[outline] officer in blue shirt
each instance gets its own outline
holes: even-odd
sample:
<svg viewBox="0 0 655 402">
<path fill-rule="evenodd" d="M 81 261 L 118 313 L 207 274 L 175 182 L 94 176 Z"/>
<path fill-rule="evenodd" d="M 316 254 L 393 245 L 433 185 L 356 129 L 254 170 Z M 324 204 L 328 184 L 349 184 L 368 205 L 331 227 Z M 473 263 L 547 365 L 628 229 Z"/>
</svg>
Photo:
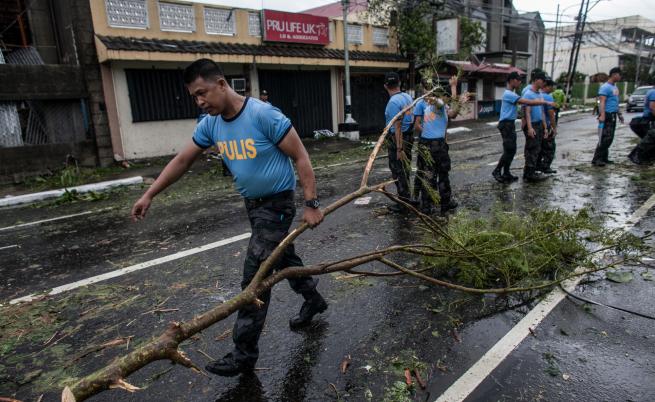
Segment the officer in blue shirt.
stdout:
<svg viewBox="0 0 655 402">
<path fill-rule="evenodd" d="M 556 102 L 551 94 L 556 83 L 551 79 L 547 79 L 541 91 L 543 99 L 549 103 L 545 104 L 544 106 L 546 121 L 546 131 L 542 140 L 540 152 L 537 164 L 537 170 L 550 175 L 557 172 L 550 167 L 554 159 L 556 151 L 556 147 L 555 138 L 557 134 L 556 109 L 552 105 Z"/>
<path fill-rule="evenodd" d="M 404 112 L 403 116 L 395 121 L 389 129 L 387 137 L 387 142 L 389 165 L 393 178 L 396 182 L 397 194 L 404 201 L 409 203 L 413 202 L 410 190 L 410 181 L 413 140 L 413 121 L 412 112 L 411 108 Z M 413 100 L 410 95 L 400 90 L 400 79 L 398 74 L 394 72 L 386 73 L 384 86 L 390 97 L 385 110 L 385 125 L 389 125 L 391 119 L 408 106 L 412 104 Z M 395 212 L 400 212 L 403 208 L 394 203 L 389 209 Z"/>
<path fill-rule="evenodd" d="M 208 146 L 217 145 L 224 156 L 238 190 L 244 197 L 252 232 L 244 265 L 242 289 L 246 288 L 263 262 L 286 236 L 295 215 L 294 192 L 296 181 L 291 159 L 295 162 L 303 189 L 305 204 L 303 218 L 312 228 L 324 220 L 317 197 L 315 178 L 309 157 L 299 137 L 288 118 L 276 108 L 259 100 L 238 95 L 228 84 L 221 68 L 210 59 L 199 59 L 184 69 L 185 84 L 198 105 L 209 114 L 198 125 L 189 144 L 169 162 L 157 179 L 132 208 L 132 216 L 135 221 L 144 218 L 154 197 L 186 173 L 194 161 Z M 263 306 L 249 305 L 240 309 L 233 331 L 234 350 L 222 359 L 208 364 L 205 369 L 218 375 L 231 376 L 252 370 L 258 357 L 258 342 L 268 310 L 270 295 L 270 290 L 258 296 Z M 327 304 L 316 289 L 316 280 L 310 277 L 289 279 L 292 289 L 306 299 L 299 313 L 289 321 L 292 329 L 308 324 L 314 315 L 326 310 Z M 303 266 L 291 244 L 274 266 L 275 270 L 291 266 Z"/>
<path fill-rule="evenodd" d="M 449 119 L 455 118 L 459 114 L 460 103 L 467 103 L 467 94 L 457 101 L 457 76 L 452 76 L 449 81 L 451 92 L 452 108 L 445 104 L 441 98 L 427 97 L 417 102 L 414 112 L 416 125 L 416 130 L 420 133 L 418 149 L 416 182 L 418 191 L 417 197 L 420 201 L 420 211 L 426 214 L 431 214 L 434 201 L 430 195 L 431 190 L 438 189 L 440 198 L 441 214 L 445 215 L 449 210 L 455 209 L 458 205 L 456 201 L 452 199 L 449 172 L 451 168 L 451 162 L 448 151 L 449 147 L 447 143 L 446 134 Z"/>
<path fill-rule="evenodd" d="M 542 142 L 546 128 L 545 114 L 542 106 L 533 106 L 525 105 L 524 122 L 523 130 L 525 137 L 525 145 L 524 149 L 525 161 L 523 179 L 528 182 L 535 182 L 543 180 L 543 176 L 537 174 L 536 170 Z M 544 85 L 547 77 L 543 71 L 540 70 L 532 73 L 532 83 L 524 89 L 522 96 L 526 99 L 531 100 L 543 100 L 540 90 Z"/>
<path fill-rule="evenodd" d="M 502 138 L 503 152 L 495 169 L 493 170 L 492 175 L 498 182 L 505 184 L 510 183 L 519 179 L 510 173 L 510 168 L 517 149 L 516 140 L 515 121 L 517 117 L 517 104 L 538 106 L 546 103 L 542 99 L 530 100 L 520 96 L 515 91 L 521 86 L 521 76 L 516 72 L 512 72 L 508 75 L 507 82 L 507 86 L 502 98 L 501 110 L 498 127 Z"/>
<path fill-rule="evenodd" d="M 652 89 L 647 92 L 644 102 L 644 112 L 643 110 L 642 118 L 648 122 L 648 130 L 637 145 L 631 152 L 628 157 L 634 164 L 647 164 L 652 163 L 655 158 L 655 89 Z"/>
<path fill-rule="evenodd" d="M 616 125 L 617 115 L 622 124 L 624 121 L 623 116 L 620 112 L 619 107 L 619 90 L 615 84 L 621 80 L 621 72 L 620 68 L 617 67 L 610 69 L 608 81 L 600 87 L 598 93 L 600 101 L 598 118 L 600 134 L 599 139 L 592 161 L 592 165 L 601 167 L 614 162 L 608 159 L 609 149 L 613 141 Z"/>
</svg>

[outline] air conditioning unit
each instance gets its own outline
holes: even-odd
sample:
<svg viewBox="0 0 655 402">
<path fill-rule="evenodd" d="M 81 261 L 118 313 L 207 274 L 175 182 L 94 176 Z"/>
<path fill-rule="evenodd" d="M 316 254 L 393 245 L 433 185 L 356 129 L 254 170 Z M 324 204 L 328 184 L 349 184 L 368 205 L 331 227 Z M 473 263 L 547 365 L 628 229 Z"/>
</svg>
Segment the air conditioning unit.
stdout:
<svg viewBox="0 0 655 402">
<path fill-rule="evenodd" d="M 232 79 L 231 80 L 231 85 L 233 89 L 237 92 L 245 92 L 246 90 L 246 79 L 244 78 L 234 78 Z"/>
</svg>

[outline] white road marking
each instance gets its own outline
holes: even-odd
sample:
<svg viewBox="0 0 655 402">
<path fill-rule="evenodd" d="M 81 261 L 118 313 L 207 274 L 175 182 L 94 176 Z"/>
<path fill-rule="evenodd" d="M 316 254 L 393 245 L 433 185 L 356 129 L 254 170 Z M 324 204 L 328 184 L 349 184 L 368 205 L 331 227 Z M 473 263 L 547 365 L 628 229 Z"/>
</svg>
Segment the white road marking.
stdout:
<svg viewBox="0 0 655 402">
<path fill-rule="evenodd" d="M 530 329 L 537 327 L 559 303 L 567 296 L 560 288 L 555 288 L 515 326 L 489 350 L 434 402 L 451 402 L 462 401 L 469 396 L 518 345 L 530 334 Z M 622 229 L 629 230 L 645 216 L 649 209 L 655 205 L 655 193 L 637 210 L 628 219 Z M 571 292 L 583 278 L 579 277 L 563 282 L 562 287 Z M 585 268 L 576 268 L 577 273 Z"/>
<path fill-rule="evenodd" d="M 452 134 L 460 132 L 466 132 L 473 131 L 469 128 L 465 127 L 454 127 L 456 128 L 447 129 L 447 133 L 450 134 Z"/>
<path fill-rule="evenodd" d="M 17 229 L 26 227 L 33 226 L 65 219 L 97 213 L 107 211 L 113 209 L 113 206 L 108 208 L 100 209 L 99 210 L 87 211 L 80 213 L 67 215 L 54 218 L 46 219 L 38 221 L 20 224 L 7 227 L 0 228 L 0 232 L 8 230 Z"/>
<path fill-rule="evenodd" d="M 362 197 L 355 200 L 354 203 L 356 205 L 368 205 L 370 202 L 372 198 L 373 197 L 367 196 L 369 197 Z"/>
<path fill-rule="evenodd" d="M 176 253 L 163 257 L 141 263 L 99 275 L 91 277 L 68 284 L 53 288 L 52 290 L 29 295 L 11 300 L 8 304 L 15 304 L 23 302 L 28 302 L 40 297 L 54 295 L 113 278 L 178 259 L 186 257 L 252 237 L 250 232 L 239 235 Z"/>
<path fill-rule="evenodd" d="M 18 248 L 21 246 L 13 244 L 15 245 L 3 246 L 5 247 L 0 247 L 0 250 L 3 250 L 13 248 Z"/>
</svg>

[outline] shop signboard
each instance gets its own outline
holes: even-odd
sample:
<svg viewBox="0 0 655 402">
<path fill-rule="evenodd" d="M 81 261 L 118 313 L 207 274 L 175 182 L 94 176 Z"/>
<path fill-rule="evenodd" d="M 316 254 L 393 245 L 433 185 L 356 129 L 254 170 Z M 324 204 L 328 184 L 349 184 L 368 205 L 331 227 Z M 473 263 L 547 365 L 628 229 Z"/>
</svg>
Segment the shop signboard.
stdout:
<svg viewBox="0 0 655 402">
<path fill-rule="evenodd" d="M 271 42 L 285 42 L 324 45 L 329 44 L 329 21 L 327 17 L 316 16 L 307 14 L 292 13 L 270 10 L 264 10 L 262 19 L 264 36 L 264 41 Z"/>
</svg>

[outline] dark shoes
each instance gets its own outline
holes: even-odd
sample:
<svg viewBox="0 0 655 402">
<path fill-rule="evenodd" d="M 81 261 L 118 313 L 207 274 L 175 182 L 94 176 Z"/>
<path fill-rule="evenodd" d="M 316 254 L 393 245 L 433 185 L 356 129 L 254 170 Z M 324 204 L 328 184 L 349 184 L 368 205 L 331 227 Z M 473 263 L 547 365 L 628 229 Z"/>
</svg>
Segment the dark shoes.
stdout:
<svg viewBox="0 0 655 402">
<path fill-rule="evenodd" d="M 504 173 L 502 177 L 505 182 L 508 183 L 514 182 L 518 180 L 518 177 L 509 173 L 505 174 Z"/>
<path fill-rule="evenodd" d="M 598 167 L 602 167 L 606 166 L 606 163 L 603 161 L 592 161 L 592 165 Z"/>
<path fill-rule="evenodd" d="M 251 364 L 243 362 L 236 361 L 232 353 L 228 353 L 224 358 L 209 363 L 204 367 L 207 371 L 220 376 L 232 377 L 241 373 L 248 373 L 254 371 L 254 363 Z"/>
<path fill-rule="evenodd" d="M 452 200 L 446 204 L 442 204 L 441 207 L 441 214 L 444 215 L 449 211 L 452 210 L 456 209 L 458 207 L 458 203 L 456 201 Z"/>
<path fill-rule="evenodd" d="M 524 181 L 531 183 L 541 182 L 542 181 L 546 179 L 546 177 L 541 175 L 534 172 L 530 172 L 532 173 L 525 173 L 523 177 Z"/>
<path fill-rule="evenodd" d="M 553 174 L 557 173 L 557 171 L 552 169 L 549 167 L 541 169 L 542 173 L 547 174 Z"/>
<path fill-rule="evenodd" d="M 313 317 L 317 314 L 324 312 L 328 307 L 327 303 L 319 293 L 316 292 L 304 302 L 298 315 L 295 316 L 290 319 L 289 325 L 292 330 L 298 329 L 306 326 L 311 323 Z"/>
<path fill-rule="evenodd" d="M 505 184 L 506 182 L 503 177 L 500 170 L 499 169 L 495 169 L 494 171 L 493 169 L 492 175 L 495 180 L 502 184 Z"/>
</svg>

